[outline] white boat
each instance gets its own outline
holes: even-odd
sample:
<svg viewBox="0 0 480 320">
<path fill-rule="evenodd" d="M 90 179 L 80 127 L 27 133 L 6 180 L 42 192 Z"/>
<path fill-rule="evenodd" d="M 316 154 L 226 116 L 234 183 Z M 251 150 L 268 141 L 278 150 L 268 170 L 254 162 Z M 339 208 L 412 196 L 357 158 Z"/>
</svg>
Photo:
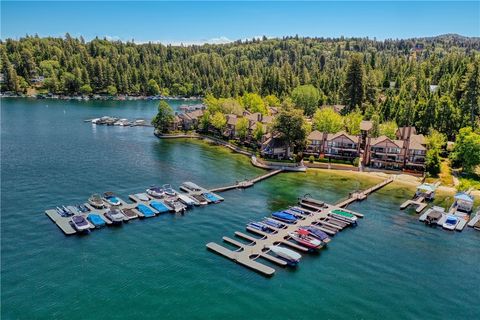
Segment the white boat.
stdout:
<svg viewBox="0 0 480 320">
<path fill-rule="evenodd" d="M 180 194 L 177 195 L 177 196 L 180 201 L 189 207 L 191 207 L 195 205 L 199 206 L 199 202 L 190 197 L 186 195 Z"/>
<path fill-rule="evenodd" d="M 182 191 L 189 192 L 200 192 L 204 190 L 199 186 L 196 184 L 192 182 L 185 182 L 179 187 Z"/>
<path fill-rule="evenodd" d="M 153 186 L 146 190 L 147 194 L 153 197 L 157 198 L 161 198 L 165 195 L 165 191 L 164 188 L 160 187 Z"/>
<path fill-rule="evenodd" d="M 76 215 L 71 218 L 71 223 L 75 230 L 79 232 L 85 232 L 89 230 L 90 229 L 90 225 L 86 219 L 82 216 L 78 215 Z"/>
<path fill-rule="evenodd" d="M 459 218 L 453 215 L 448 215 L 447 218 L 443 224 L 442 227 L 447 230 L 455 230 L 456 227 L 459 222 Z"/>
<path fill-rule="evenodd" d="M 289 264 L 294 265 L 298 264 L 301 258 L 300 254 L 292 250 L 286 248 L 275 246 L 269 246 L 268 249 L 269 249 L 276 255 L 281 258 L 282 258 L 288 262 Z"/>
<path fill-rule="evenodd" d="M 133 195 L 135 196 L 135 197 L 141 201 L 149 201 L 150 199 L 146 193 L 138 193 Z"/>
</svg>

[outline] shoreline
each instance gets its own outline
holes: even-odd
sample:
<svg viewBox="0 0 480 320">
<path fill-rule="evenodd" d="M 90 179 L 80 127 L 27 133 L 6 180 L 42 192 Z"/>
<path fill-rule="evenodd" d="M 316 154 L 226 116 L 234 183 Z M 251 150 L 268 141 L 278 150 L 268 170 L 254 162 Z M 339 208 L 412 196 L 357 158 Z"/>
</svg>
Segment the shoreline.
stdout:
<svg viewBox="0 0 480 320">
<path fill-rule="evenodd" d="M 88 101 L 92 100 L 97 101 L 144 101 L 167 100 L 197 101 L 200 101 L 204 98 L 200 96 L 185 97 L 177 96 L 137 96 L 123 95 L 121 94 L 113 96 L 95 94 L 93 95 L 47 95 L 42 94 L 34 95 L 20 95 L 14 94 L 15 95 L 6 94 L 8 95 L 0 94 L 0 99 L 7 98 L 13 98 L 18 99 L 22 98 L 26 99 L 45 100 L 65 100 Z"/>
<path fill-rule="evenodd" d="M 422 178 L 402 173 L 388 173 L 377 171 L 366 171 L 346 170 L 308 167 L 305 173 L 318 171 L 326 173 L 330 173 L 341 176 L 354 177 L 357 179 L 368 180 L 372 179 L 377 180 L 386 179 L 393 176 L 395 180 L 391 183 L 410 188 L 413 190 L 422 183 Z M 250 157 L 250 165 L 268 170 L 267 168 L 260 166 L 256 166 L 252 159 L 252 153 L 244 150 L 239 147 L 231 145 L 228 142 L 211 137 L 202 135 L 195 133 L 191 134 L 163 135 L 155 134 L 156 137 L 160 139 L 170 140 L 177 139 L 191 140 L 193 139 L 202 143 L 212 144 L 219 146 L 224 147 L 232 152 Z M 444 186 L 441 185 L 436 189 L 441 193 L 452 195 L 458 192 L 454 187 Z M 472 194 L 474 195 L 476 200 L 475 203 L 480 202 L 480 190 L 472 190 Z M 271 171 L 276 168 L 270 168 Z"/>
</svg>

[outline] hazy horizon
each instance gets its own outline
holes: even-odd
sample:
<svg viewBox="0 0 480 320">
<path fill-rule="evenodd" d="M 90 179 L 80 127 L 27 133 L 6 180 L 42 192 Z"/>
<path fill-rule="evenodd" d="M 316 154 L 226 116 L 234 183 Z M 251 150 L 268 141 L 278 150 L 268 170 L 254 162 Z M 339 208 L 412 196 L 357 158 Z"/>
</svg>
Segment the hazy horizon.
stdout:
<svg viewBox="0 0 480 320">
<path fill-rule="evenodd" d="M 1 39 L 18 39 L 27 35 L 45 37 L 62 37 L 67 33 L 76 38 L 82 37 L 88 42 L 96 37 L 126 42 L 145 43 L 150 42 L 175 45 L 218 44 L 261 37 L 278 38 L 289 36 L 335 38 L 366 38 L 380 40 L 432 37 L 445 34 L 457 34 L 467 37 L 480 37 L 480 2 L 408 2 L 404 1 L 366 2 L 361 1 L 321 2 L 200 2 L 145 2 L 113 1 L 108 2 L 22 1 L 1 1 Z"/>
</svg>

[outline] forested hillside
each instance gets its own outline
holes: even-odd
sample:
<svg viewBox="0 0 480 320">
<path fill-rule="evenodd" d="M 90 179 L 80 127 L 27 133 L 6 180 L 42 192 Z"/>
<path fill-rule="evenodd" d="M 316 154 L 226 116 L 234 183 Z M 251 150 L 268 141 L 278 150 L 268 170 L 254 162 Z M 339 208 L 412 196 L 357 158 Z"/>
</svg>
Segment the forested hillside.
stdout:
<svg viewBox="0 0 480 320">
<path fill-rule="evenodd" d="M 22 92 L 35 85 L 41 90 L 59 94 L 120 93 L 134 95 L 176 95 L 187 96 L 212 94 L 217 97 L 241 96 L 250 91 L 265 96 L 273 94 L 282 99 L 290 95 L 298 85 L 311 84 L 320 91 L 319 104 L 345 104 L 347 112 L 358 106 L 367 118 L 378 112 L 382 121 L 395 120 L 398 125 L 415 125 L 424 133 L 432 126 L 451 137 L 462 127 L 476 125 L 479 116 L 480 68 L 480 39 L 450 35 L 420 39 L 375 41 L 370 39 L 336 39 L 291 37 L 280 39 L 263 39 L 219 45 L 187 46 L 167 46 L 160 44 L 142 44 L 115 42 L 98 39 L 88 42 L 67 35 L 63 38 L 50 38 L 28 37 L 17 40 L 4 40 L 0 45 L 3 78 L 2 91 Z M 32 83 L 42 76 L 40 84 Z"/>
</svg>

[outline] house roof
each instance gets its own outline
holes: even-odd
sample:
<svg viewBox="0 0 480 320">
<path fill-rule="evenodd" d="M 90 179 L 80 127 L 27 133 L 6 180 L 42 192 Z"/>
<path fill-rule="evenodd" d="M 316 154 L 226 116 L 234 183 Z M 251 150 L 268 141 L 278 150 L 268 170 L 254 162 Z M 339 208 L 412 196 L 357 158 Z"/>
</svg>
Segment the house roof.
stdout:
<svg viewBox="0 0 480 320">
<path fill-rule="evenodd" d="M 404 141 L 402 140 L 393 140 L 389 138 L 386 136 L 379 136 L 381 137 L 371 139 L 370 145 L 373 146 L 377 145 L 378 144 L 387 140 L 395 145 L 400 148 L 403 148 L 404 144 Z"/>
<path fill-rule="evenodd" d="M 426 143 L 426 139 L 424 135 L 420 134 L 412 134 L 410 138 L 411 141 L 415 141 L 423 145 L 427 144 Z"/>
<path fill-rule="evenodd" d="M 410 136 L 415 135 L 417 134 L 416 129 L 416 128 L 412 126 L 413 127 L 399 127 L 397 130 L 396 135 L 398 139 L 406 140 L 409 136 L 410 133 Z"/>
<path fill-rule="evenodd" d="M 363 131 L 369 131 L 371 130 L 373 126 L 373 122 L 371 121 L 362 120 L 360 124 L 360 129 Z"/>
<path fill-rule="evenodd" d="M 204 110 L 200 109 L 197 110 L 196 110 L 186 113 L 186 114 L 189 118 L 193 120 L 193 119 L 197 119 L 201 117 L 204 113 Z"/>
<path fill-rule="evenodd" d="M 460 200 L 469 202 L 473 202 L 474 201 L 472 196 L 468 194 L 463 192 L 459 192 L 454 196 L 455 200 Z"/>
<path fill-rule="evenodd" d="M 426 150 L 426 147 L 418 141 L 416 140 L 410 140 L 409 147 L 409 149 L 422 150 Z"/>
<path fill-rule="evenodd" d="M 227 120 L 227 125 L 236 125 L 236 124 L 238 120 L 237 116 L 233 114 L 228 114 L 227 116 L 226 114 Z"/>
<path fill-rule="evenodd" d="M 323 138 L 323 133 L 317 130 L 312 131 L 308 136 L 307 139 L 310 140 L 322 140 Z"/>
<path fill-rule="evenodd" d="M 339 137 L 343 136 L 355 143 L 356 142 L 358 142 L 358 137 L 356 136 L 347 134 L 345 131 L 340 131 L 340 132 L 333 134 L 328 134 L 327 136 L 327 140 L 332 140 Z"/>
<path fill-rule="evenodd" d="M 429 192 L 434 192 L 436 190 L 436 186 L 433 185 L 428 183 L 424 183 L 417 187 L 417 189 L 422 190 Z"/>
</svg>

